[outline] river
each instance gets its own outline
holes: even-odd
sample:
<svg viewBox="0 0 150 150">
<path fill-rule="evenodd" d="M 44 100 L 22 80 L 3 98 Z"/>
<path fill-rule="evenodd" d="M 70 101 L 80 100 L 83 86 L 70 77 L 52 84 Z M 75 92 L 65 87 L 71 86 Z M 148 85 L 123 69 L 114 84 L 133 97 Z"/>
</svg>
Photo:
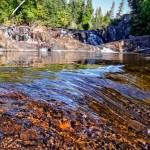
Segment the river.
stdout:
<svg viewBox="0 0 150 150">
<path fill-rule="evenodd" d="M 71 51 L 65 52 L 56 51 L 58 52 L 0 52 L 0 140 L 0 149 L 46 149 L 93 149 L 133 149 L 137 150 L 144 149 L 150 149 L 150 61 L 150 55 L 130 54 L 90 52 L 79 51 L 75 52 Z"/>
</svg>

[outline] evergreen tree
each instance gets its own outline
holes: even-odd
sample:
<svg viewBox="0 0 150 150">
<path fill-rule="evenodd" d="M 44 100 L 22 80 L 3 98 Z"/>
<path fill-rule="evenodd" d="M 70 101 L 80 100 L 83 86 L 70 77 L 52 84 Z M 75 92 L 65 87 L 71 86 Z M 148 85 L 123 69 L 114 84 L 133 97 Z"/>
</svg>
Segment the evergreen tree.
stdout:
<svg viewBox="0 0 150 150">
<path fill-rule="evenodd" d="M 122 15 L 124 4 L 124 0 L 122 0 L 119 7 L 118 13 L 116 14 L 116 18 L 120 18 Z"/>
<path fill-rule="evenodd" d="M 103 29 L 104 29 L 110 24 L 111 20 L 110 15 L 110 13 L 109 10 L 103 18 L 102 30 Z"/>
<path fill-rule="evenodd" d="M 129 7 L 131 8 L 131 13 L 136 14 L 136 13 L 140 13 L 141 7 L 143 5 L 141 5 L 144 0 L 128 0 Z"/>
<path fill-rule="evenodd" d="M 92 0 L 87 0 L 87 3 L 85 9 L 85 13 L 83 14 L 82 21 L 82 25 L 83 29 L 87 29 L 86 30 L 90 29 L 92 16 L 94 10 L 92 4 Z"/>
<path fill-rule="evenodd" d="M 95 14 L 95 18 L 94 16 L 92 23 L 93 21 L 93 29 L 102 29 L 103 19 L 103 17 L 101 7 L 100 7 L 96 9 Z"/>
<path fill-rule="evenodd" d="M 110 11 L 110 17 L 113 18 L 114 18 L 114 12 L 115 6 L 115 2 L 113 1 Z"/>
<path fill-rule="evenodd" d="M 129 6 L 131 7 L 132 17 L 132 25 L 131 34 L 136 35 L 142 35 L 149 34 L 150 36 L 150 1 L 148 0 L 129 0 L 131 1 L 127 1 L 129 2 Z"/>
<path fill-rule="evenodd" d="M 97 9 L 94 16 L 93 17 L 93 12 L 94 10 L 92 4 L 92 0 L 40 0 L 0 0 L 0 24 L 6 23 L 7 25 L 12 24 L 18 24 L 16 25 L 25 24 L 39 24 L 46 25 L 54 27 L 61 27 L 70 28 L 81 29 L 85 29 L 87 30 L 92 28 L 99 29 L 101 29 L 105 27 L 109 24 L 110 18 L 109 12 L 108 14 L 103 17 L 102 13 L 100 8 Z M 114 5 L 113 3 L 110 13 L 113 17 L 113 10 Z M 93 27 L 92 26 L 93 23 Z"/>
<path fill-rule="evenodd" d="M 72 19 L 71 24 L 74 24 L 74 27 L 77 27 L 77 25 L 80 25 L 82 21 L 82 19 L 85 9 L 85 1 L 81 0 L 70 0 L 69 4 L 69 8 L 71 12 L 71 14 L 70 12 Z"/>
<path fill-rule="evenodd" d="M 48 13 L 48 15 L 49 19 L 46 22 L 46 24 L 54 27 L 59 27 L 63 26 L 61 27 L 67 26 L 68 23 L 67 18 L 68 18 L 67 13 L 68 9 L 67 8 L 67 1 L 65 0 L 45 0 L 44 5 Z"/>
</svg>

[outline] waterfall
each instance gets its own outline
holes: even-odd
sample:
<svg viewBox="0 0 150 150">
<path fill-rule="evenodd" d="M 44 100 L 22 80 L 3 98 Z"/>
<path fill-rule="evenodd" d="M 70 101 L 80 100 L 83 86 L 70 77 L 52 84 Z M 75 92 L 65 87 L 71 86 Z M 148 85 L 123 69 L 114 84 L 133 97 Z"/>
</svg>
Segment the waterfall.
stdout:
<svg viewBox="0 0 150 150">
<path fill-rule="evenodd" d="M 93 45 L 95 46 L 100 45 L 104 43 L 101 37 L 101 36 L 96 35 L 94 30 L 94 33 L 93 31 L 89 31 L 88 33 L 88 37 L 87 42 L 88 44 Z"/>
</svg>

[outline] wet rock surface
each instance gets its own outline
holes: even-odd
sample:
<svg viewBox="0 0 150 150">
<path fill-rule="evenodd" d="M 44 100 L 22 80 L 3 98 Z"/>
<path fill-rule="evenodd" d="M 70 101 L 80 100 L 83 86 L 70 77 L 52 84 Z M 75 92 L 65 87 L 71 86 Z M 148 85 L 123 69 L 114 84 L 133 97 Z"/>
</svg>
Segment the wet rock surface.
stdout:
<svg viewBox="0 0 150 150">
<path fill-rule="evenodd" d="M 121 65 L 88 65 L 78 64 L 59 67 L 59 71 L 56 69 L 57 65 L 55 65 L 55 72 L 51 65 L 40 68 L 24 68 L 0 67 L 1 71 L 0 90 L 0 149 L 27 149 L 31 150 L 36 149 L 93 149 L 134 149 L 138 150 L 143 149 L 148 150 L 150 147 L 149 135 L 150 123 L 150 104 L 149 67 L 150 69 L 149 63 L 140 64 L 138 65 L 131 64 Z"/>
</svg>

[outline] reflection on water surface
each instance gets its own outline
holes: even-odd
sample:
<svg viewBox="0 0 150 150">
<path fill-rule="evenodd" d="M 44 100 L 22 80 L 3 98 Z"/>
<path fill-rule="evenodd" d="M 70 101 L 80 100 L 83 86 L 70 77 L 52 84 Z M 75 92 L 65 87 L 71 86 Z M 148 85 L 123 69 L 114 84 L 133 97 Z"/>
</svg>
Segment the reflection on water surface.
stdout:
<svg viewBox="0 0 150 150">
<path fill-rule="evenodd" d="M 0 149 L 11 148 L 22 148 L 35 149 L 33 148 L 46 149 L 50 148 L 57 149 L 90 149 L 149 149 L 150 115 L 150 69 L 149 56 L 133 54 L 103 54 L 98 52 L 94 53 L 86 52 L 74 52 L 30 53 L 2 53 L 0 57 L 1 64 L 0 71 L 0 121 L 2 122 L 0 125 Z"/>
<path fill-rule="evenodd" d="M 9 64 L 13 66 L 25 67 L 29 67 L 32 66 L 37 67 L 42 64 L 68 64 L 80 62 L 85 63 L 85 62 L 88 63 L 92 64 L 102 62 L 126 62 L 136 62 L 142 60 L 142 61 L 146 61 L 150 60 L 150 57 L 140 54 L 131 54 L 115 53 L 107 54 L 109 53 L 94 52 L 75 51 L 68 51 L 70 52 L 65 51 L 59 52 L 61 51 L 57 51 L 55 52 L 1 52 L 0 55 L 0 63 L 4 65 L 8 65 Z"/>
</svg>

